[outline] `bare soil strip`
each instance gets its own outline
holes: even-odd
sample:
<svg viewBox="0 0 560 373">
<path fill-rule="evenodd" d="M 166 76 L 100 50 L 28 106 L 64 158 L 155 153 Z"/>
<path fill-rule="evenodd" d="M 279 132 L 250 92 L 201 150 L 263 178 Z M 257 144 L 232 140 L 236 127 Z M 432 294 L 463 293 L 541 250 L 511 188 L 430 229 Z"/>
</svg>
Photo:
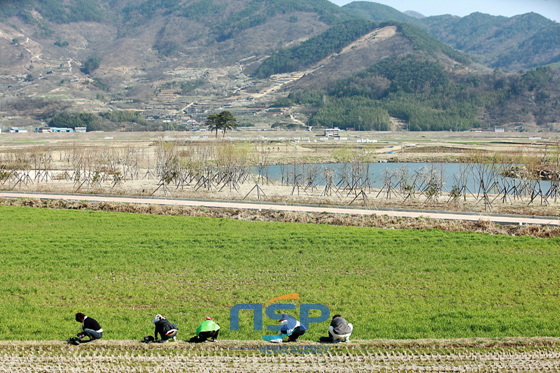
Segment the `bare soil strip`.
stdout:
<svg viewBox="0 0 560 373">
<path fill-rule="evenodd" d="M 254 341 L 225 341 L 195 345 L 180 341 L 163 345 L 155 344 L 146 345 L 136 341 L 98 341 L 78 346 L 72 346 L 60 341 L 26 342 L 0 342 L 0 372 L 147 372 L 309 372 L 516 372 L 560 372 L 560 339 L 556 338 L 494 341 L 484 340 L 459 341 L 363 341 L 328 345 L 327 352 L 311 353 L 309 346 L 320 346 L 315 342 L 304 341 L 285 345 L 285 352 L 270 352 L 272 345 Z"/>
</svg>

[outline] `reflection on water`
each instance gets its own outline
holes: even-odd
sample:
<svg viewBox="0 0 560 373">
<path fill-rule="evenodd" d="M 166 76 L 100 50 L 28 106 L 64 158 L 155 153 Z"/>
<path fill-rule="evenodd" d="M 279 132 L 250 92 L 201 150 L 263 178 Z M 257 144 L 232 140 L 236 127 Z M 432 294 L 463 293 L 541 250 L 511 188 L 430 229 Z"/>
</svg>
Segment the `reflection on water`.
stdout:
<svg viewBox="0 0 560 373">
<path fill-rule="evenodd" d="M 369 188 L 389 188 L 404 189 L 408 188 L 423 189 L 431 184 L 440 186 L 441 191 L 449 192 L 458 188 L 471 193 L 494 193 L 521 194 L 531 194 L 533 189 L 547 194 L 553 184 L 549 181 L 515 179 L 504 176 L 506 166 L 498 164 L 436 163 L 365 163 L 361 164 L 345 163 L 321 163 L 319 164 L 306 164 L 272 165 L 255 169 L 254 172 L 283 184 L 304 186 L 313 185 L 323 186 L 327 184 L 340 187 Z"/>
</svg>

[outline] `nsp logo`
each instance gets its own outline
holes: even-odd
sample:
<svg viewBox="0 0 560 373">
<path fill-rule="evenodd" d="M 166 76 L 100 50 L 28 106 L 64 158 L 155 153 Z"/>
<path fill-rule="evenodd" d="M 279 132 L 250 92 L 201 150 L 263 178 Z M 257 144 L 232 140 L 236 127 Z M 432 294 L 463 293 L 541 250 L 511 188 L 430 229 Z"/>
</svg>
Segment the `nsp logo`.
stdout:
<svg viewBox="0 0 560 373">
<path fill-rule="evenodd" d="M 330 311 L 327 306 L 320 304 L 311 304 L 303 303 L 300 307 L 300 322 L 302 329 L 307 331 L 310 323 L 320 323 L 326 321 L 330 316 Z M 263 304 L 236 304 L 230 310 L 230 330 L 234 331 L 239 329 L 239 311 L 244 310 L 253 310 L 253 331 L 263 330 Z M 301 299 L 297 293 L 293 293 L 277 297 L 270 300 L 264 304 L 266 316 L 271 319 L 281 321 L 282 315 L 275 312 L 279 310 L 296 310 L 295 304 L 271 304 L 275 301 L 289 299 Z M 294 317 L 288 315 L 287 325 L 289 330 L 294 328 L 297 322 Z M 267 325 L 267 329 L 271 331 L 280 331 L 283 325 Z M 282 334 L 276 335 L 262 335 L 263 339 L 268 341 L 279 338 Z M 320 316 L 310 317 L 310 310 L 317 310 L 321 312 Z M 290 335 L 285 333 L 283 336 Z"/>
</svg>

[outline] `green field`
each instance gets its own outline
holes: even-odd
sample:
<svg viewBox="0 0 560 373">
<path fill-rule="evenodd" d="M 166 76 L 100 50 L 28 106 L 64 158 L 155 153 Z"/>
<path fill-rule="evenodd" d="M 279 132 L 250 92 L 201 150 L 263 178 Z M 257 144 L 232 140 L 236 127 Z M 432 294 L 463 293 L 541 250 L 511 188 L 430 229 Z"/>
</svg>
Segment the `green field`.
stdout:
<svg viewBox="0 0 560 373">
<path fill-rule="evenodd" d="M 237 303 L 264 303 L 277 296 L 296 293 L 302 298 L 294 303 L 320 303 L 354 323 L 354 339 L 390 339 L 560 336 L 560 255 L 560 240 L 444 232 L 437 230 L 396 230 L 281 223 L 265 223 L 214 219 L 15 207 L 0 207 L 0 340 L 42 340 L 65 339 L 77 332 L 80 325 L 73 320 L 74 312 L 84 312 L 100 321 L 106 339 L 138 339 L 153 333 L 152 319 L 155 313 L 161 313 L 180 326 L 180 339 L 188 339 L 205 316 L 213 316 L 222 327 L 221 339 L 259 340 L 261 332 L 252 330 L 252 317 L 248 311 L 242 311 L 240 331 L 229 331 L 229 309 Z M 326 333 L 329 321 L 313 325 L 302 340 L 315 340 Z M 265 316 L 264 325 L 275 323 Z"/>
</svg>

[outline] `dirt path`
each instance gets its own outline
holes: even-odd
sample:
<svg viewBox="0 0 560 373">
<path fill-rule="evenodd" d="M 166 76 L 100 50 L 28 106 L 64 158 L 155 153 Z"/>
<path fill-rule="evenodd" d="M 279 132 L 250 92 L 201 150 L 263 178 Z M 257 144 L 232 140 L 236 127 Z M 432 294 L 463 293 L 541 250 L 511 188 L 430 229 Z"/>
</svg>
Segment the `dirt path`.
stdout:
<svg viewBox="0 0 560 373">
<path fill-rule="evenodd" d="M 97 341 L 93 344 L 73 346 L 57 341 L 40 342 L 0 342 L 0 372 L 144 372 L 148 371 L 165 372 L 363 372 L 541 372 L 560 372 L 560 346 L 557 341 L 541 342 L 533 341 L 500 345 L 472 345 L 447 341 L 441 344 L 437 340 L 430 343 L 417 342 L 413 347 L 391 346 L 370 341 L 323 345 L 313 342 L 302 342 L 294 344 L 274 345 L 254 342 L 228 341 L 195 345 L 180 341 L 163 345 L 155 344 L 146 345 L 135 341 Z"/>
<path fill-rule="evenodd" d="M 502 224 L 529 225 L 541 225 L 560 226 L 560 217 L 536 217 L 474 213 L 464 213 L 394 210 L 335 207 L 304 205 L 293 205 L 266 203 L 231 201 L 221 201 L 150 198 L 94 195 L 53 194 L 41 193 L 0 192 L 0 197 L 13 198 L 59 199 L 73 201 L 113 202 L 120 203 L 164 205 L 199 207 L 233 208 L 240 209 L 303 212 L 309 212 L 339 214 L 372 215 L 384 215 L 393 217 L 424 218 L 467 221 L 487 221 Z"/>
</svg>

